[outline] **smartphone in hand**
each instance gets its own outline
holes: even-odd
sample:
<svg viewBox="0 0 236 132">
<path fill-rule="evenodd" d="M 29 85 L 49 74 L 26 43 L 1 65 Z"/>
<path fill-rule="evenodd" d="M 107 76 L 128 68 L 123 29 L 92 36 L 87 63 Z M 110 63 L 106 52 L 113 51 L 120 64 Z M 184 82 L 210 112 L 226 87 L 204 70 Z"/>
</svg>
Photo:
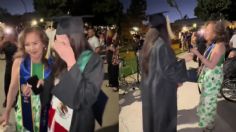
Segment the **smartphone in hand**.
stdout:
<svg viewBox="0 0 236 132">
<path fill-rule="evenodd" d="M 35 92 L 33 93 L 37 95 L 38 94 L 42 91 L 42 85 L 40 85 L 37 89 L 37 84 L 39 80 L 39 78 L 35 75 L 31 77 L 27 80 L 27 83 L 31 85 L 32 87 L 32 91 Z"/>
</svg>

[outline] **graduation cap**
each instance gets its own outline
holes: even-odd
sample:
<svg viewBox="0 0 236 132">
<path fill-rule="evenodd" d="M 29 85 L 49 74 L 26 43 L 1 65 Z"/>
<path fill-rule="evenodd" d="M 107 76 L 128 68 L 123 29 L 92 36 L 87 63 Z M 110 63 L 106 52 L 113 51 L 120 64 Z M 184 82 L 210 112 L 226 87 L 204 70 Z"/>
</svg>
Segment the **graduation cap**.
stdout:
<svg viewBox="0 0 236 132">
<path fill-rule="evenodd" d="M 146 21 L 145 19 L 143 22 L 144 25 L 149 25 L 151 27 L 155 27 L 166 24 L 166 19 L 164 15 L 162 14 L 168 12 L 166 11 L 162 11 L 164 12 L 160 12 L 152 14 L 147 15 Z"/>
<path fill-rule="evenodd" d="M 63 16 L 59 17 L 56 17 L 52 19 L 56 21 L 54 22 L 57 22 L 57 26 L 56 33 L 58 35 L 67 34 L 80 33 L 84 33 L 84 24 L 82 18 L 83 17 L 75 16 Z"/>
</svg>

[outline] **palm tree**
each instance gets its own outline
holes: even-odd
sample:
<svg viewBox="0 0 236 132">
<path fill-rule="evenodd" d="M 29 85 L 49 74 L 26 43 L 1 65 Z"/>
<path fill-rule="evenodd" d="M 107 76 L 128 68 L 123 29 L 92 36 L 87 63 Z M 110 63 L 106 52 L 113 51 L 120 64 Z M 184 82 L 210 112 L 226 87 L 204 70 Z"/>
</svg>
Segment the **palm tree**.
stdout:
<svg viewBox="0 0 236 132">
<path fill-rule="evenodd" d="M 27 12 L 27 8 L 25 3 L 24 0 L 21 0 L 22 3 L 24 7 L 26 14 Z"/>
</svg>

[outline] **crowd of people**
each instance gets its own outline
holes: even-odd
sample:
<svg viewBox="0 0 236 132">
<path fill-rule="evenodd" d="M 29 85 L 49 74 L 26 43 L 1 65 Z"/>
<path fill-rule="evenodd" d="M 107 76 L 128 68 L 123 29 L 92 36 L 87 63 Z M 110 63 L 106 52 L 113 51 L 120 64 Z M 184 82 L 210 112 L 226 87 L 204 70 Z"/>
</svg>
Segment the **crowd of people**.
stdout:
<svg viewBox="0 0 236 132">
<path fill-rule="evenodd" d="M 6 99 L 2 105 L 7 108 L 0 119 L 1 125 L 7 125 L 12 107 L 15 107 L 16 122 L 16 131 L 47 132 L 90 132 L 94 131 L 96 115 L 94 113 L 94 105 L 99 99 L 104 76 L 103 67 L 105 61 L 108 66 L 108 86 L 115 92 L 119 90 L 119 44 L 120 46 L 119 36 L 115 30 L 109 30 L 97 33 L 94 28 L 88 28 L 85 33 L 84 24 L 82 18 L 69 16 L 57 19 L 57 25 L 54 30 L 51 26 L 47 30 L 37 27 L 27 27 L 18 35 L 15 34 L 7 36 L 0 28 L 0 44 L 1 52 L 5 54 L 6 58 L 6 65 L 4 86 Z M 188 49 L 189 53 L 183 60 L 178 60 L 171 46 L 170 29 L 168 29 L 169 24 L 165 16 L 161 13 L 148 15 L 148 23 L 149 29 L 145 36 L 144 40 L 139 36 L 134 36 L 135 49 L 138 65 L 138 69 L 141 73 L 141 83 L 140 85 L 142 98 L 143 128 L 143 132 L 175 132 L 177 124 L 177 88 L 181 86 L 183 82 L 189 81 L 188 72 L 185 63 L 192 60 L 197 61 L 199 65 L 199 75 L 197 83 L 202 89 L 199 106 L 198 105 L 197 114 L 199 118 L 199 127 L 206 131 L 213 131 L 215 126 L 215 121 L 217 106 L 217 96 L 224 78 L 223 66 L 225 62 L 226 58 L 236 58 L 235 46 L 236 40 L 234 35 L 229 40 L 227 29 L 223 21 L 209 21 L 198 31 L 190 33 L 181 34 L 183 39 L 182 46 L 183 49 Z M 102 60 L 100 54 L 105 52 L 106 60 Z"/>
<path fill-rule="evenodd" d="M 7 64 L 6 62 L 5 80 L 6 90 L 9 89 L 8 93 L 6 93 L 6 100 L 3 105 L 6 109 L 0 119 L 0 123 L 4 126 L 8 124 L 11 111 L 15 105 L 16 125 L 16 131 L 29 131 L 42 132 L 49 131 L 54 132 L 73 131 L 75 132 L 94 131 L 95 123 L 95 118 L 94 109 L 97 109 L 93 106 L 99 99 L 98 97 L 101 91 L 101 87 L 103 80 L 103 61 L 98 54 L 100 45 L 99 41 L 94 35 L 94 29 L 89 29 L 87 37 L 84 33 L 84 25 L 82 19 L 79 17 L 68 17 L 59 18 L 55 34 L 52 38 L 46 34 L 45 30 L 39 27 L 26 27 L 18 36 L 18 40 L 12 41 L 6 41 L 6 35 L 2 29 L 1 34 L 1 49 L 5 54 Z M 50 49 L 51 55 L 47 54 L 49 47 Z M 53 38 L 53 43 L 48 42 Z M 116 52 L 113 48 L 111 52 Z M 17 100 L 16 105 L 14 102 Z"/>
</svg>

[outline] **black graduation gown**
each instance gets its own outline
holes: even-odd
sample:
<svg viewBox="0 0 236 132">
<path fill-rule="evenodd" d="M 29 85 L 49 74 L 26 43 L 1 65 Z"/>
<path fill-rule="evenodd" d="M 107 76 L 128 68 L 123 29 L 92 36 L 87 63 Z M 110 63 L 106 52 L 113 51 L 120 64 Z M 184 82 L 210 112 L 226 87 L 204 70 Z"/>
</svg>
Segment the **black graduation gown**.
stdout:
<svg viewBox="0 0 236 132">
<path fill-rule="evenodd" d="M 187 80 L 186 69 L 185 64 L 181 66 L 178 63 L 174 53 L 170 46 L 164 43 L 164 41 L 160 38 L 158 38 L 155 43 L 150 54 L 149 67 L 149 74 L 144 78 L 142 78 L 141 85 L 142 92 L 143 122 L 143 128 L 144 132 L 175 132 L 177 123 L 177 84 L 183 82 Z"/>
<path fill-rule="evenodd" d="M 73 114 L 71 123 L 70 132 L 92 132 L 94 131 L 95 123 L 95 119 L 94 114 L 92 108 L 93 104 L 96 102 L 98 95 L 100 91 L 103 80 L 103 65 L 102 61 L 99 56 L 93 53 L 82 74 L 81 70 L 80 72 L 79 65 L 75 64 L 70 70 L 63 73 L 60 79 L 60 82 L 53 88 L 52 89 L 51 93 L 57 97 L 59 99 L 66 105 L 73 109 Z M 41 94 L 42 98 L 41 97 L 43 104 L 44 105 L 48 103 L 50 99 L 48 93 L 50 93 L 50 87 L 51 84 L 46 82 L 52 82 L 52 80 L 48 79 L 50 80 L 45 80 L 45 89 L 43 93 Z"/>
</svg>

